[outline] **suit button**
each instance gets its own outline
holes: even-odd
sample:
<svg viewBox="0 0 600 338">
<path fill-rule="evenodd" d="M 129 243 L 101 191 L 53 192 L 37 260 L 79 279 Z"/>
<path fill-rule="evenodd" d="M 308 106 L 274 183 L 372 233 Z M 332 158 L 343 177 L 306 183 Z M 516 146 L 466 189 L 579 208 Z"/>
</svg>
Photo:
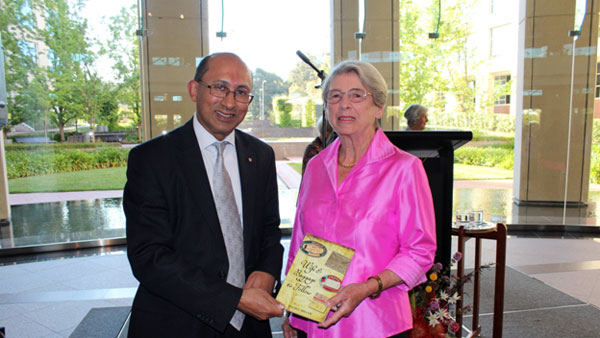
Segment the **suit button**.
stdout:
<svg viewBox="0 0 600 338">
<path fill-rule="evenodd" d="M 225 279 L 226 277 L 226 273 L 222 271 L 220 271 L 219 274 L 219 278 L 221 279 Z"/>
</svg>

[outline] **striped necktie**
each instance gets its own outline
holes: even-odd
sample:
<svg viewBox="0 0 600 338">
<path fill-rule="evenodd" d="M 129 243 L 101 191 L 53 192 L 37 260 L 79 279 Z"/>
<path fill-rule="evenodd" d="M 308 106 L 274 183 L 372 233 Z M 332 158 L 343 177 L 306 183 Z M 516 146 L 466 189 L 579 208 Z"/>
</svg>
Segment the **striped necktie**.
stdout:
<svg viewBox="0 0 600 338">
<path fill-rule="evenodd" d="M 224 152 L 228 141 L 212 143 L 217 150 L 217 157 L 214 170 L 213 185 L 216 208 L 224 239 L 229 263 L 229 268 L 227 278 L 227 283 L 242 288 L 245 282 L 245 272 L 243 242 L 243 232 L 239 214 L 230 177 L 224 165 Z M 237 310 L 229 323 L 239 331 L 241 329 L 245 315 L 242 311 Z"/>
</svg>

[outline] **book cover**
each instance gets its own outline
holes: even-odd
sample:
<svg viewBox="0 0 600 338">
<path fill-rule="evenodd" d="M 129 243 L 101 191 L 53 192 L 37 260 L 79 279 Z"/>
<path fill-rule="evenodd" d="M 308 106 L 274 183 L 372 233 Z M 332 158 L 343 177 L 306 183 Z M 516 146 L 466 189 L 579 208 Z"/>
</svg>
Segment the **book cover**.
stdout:
<svg viewBox="0 0 600 338">
<path fill-rule="evenodd" d="M 343 246 L 323 239 L 310 234 L 306 234 L 278 294 L 276 299 L 284 305 L 287 311 L 317 322 L 324 321 L 330 309 L 325 305 L 325 301 L 334 296 L 341 287 L 344 276 L 354 254 L 354 249 Z"/>
</svg>

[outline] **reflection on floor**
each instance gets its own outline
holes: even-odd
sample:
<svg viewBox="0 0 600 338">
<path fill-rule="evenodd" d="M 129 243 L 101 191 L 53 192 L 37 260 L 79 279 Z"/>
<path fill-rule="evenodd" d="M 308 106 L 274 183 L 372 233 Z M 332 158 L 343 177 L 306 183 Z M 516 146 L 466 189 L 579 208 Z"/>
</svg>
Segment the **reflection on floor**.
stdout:
<svg viewBox="0 0 600 338">
<path fill-rule="evenodd" d="M 121 238 L 125 237 L 125 219 L 122 207 L 123 190 L 93 191 L 54 193 L 12 194 L 8 198 L 11 205 L 11 223 L 0 225 L 0 249 L 13 248 L 94 240 Z M 291 228 L 295 214 L 296 199 L 300 182 L 300 175 L 292 168 L 284 162 L 277 162 L 281 228 Z"/>
<path fill-rule="evenodd" d="M 130 305 L 138 283 L 132 275 L 127 260 L 124 247 L 109 248 L 38 255 L 16 259 L 0 258 L 0 327 L 6 327 L 7 337 L 39 338 L 44 337 L 69 337 L 90 309 Z M 600 238 L 576 239 L 516 237 L 510 236 L 507 243 L 507 265 L 513 269 L 523 273 L 584 302 L 600 309 Z M 495 242 L 483 240 L 482 262 L 492 262 L 495 254 Z M 473 265 L 473 241 L 469 241 L 465 250 L 466 268 Z M 560 336 L 582 338 L 573 327 L 573 336 Z M 505 326 L 515 324 L 507 322 L 512 317 L 505 315 Z M 284 240 L 283 244 L 287 247 L 289 240 Z M 281 337 L 281 333 L 275 332 L 275 337 Z M 488 312 L 481 316 L 490 316 Z"/>
<path fill-rule="evenodd" d="M 484 214 L 484 220 L 495 223 L 500 222 L 508 224 L 509 232 L 513 229 L 540 230 L 548 226 L 554 226 L 553 230 L 562 229 L 570 233 L 569 226 L 574 226 L 577 231 L 589 231 L 597 233 L 600 222 L 600 185 L 591 185 L 587 207 L 575 207 L 567 206 L 566 210 L 559 206 L 519 206 L 513 201 L 512 180 L 503 180 L 501 181 L 454 181 L 453 207 L 454 211 L 482 210 Z M 512 227 L 512 225 L 521 225 L 525 227 Z"/>
<path fill-rule="evenodd" d="M 7 225 L 0 225 L 0 248 L 14 248 L 55 243 L 69 243 L 87 240 L 121 238 L 125 236 L 125 220 L 122 210 L 122 190 L 100 192 L 96 191 L 38 194 L 11 194 L 11 223 Z M 588 205 L 584 207 L 568 207 L 563 214 L 563 208 L 536 206 L 523 207 L 514 204 L 512 194 L 512 180 L 503 181 L 456 181 L 454 185 L 454 194 L 453 207 L 454 211 L 483 210 L 484 220 L 494 222 L 502 222 L 508 225 L 509 233 L 517 231 L 550 231 L 567 235 L 573 232 L 596 235 L 600 233 L 600 188 L 597 184 L 591 186 Z M 291 229 L 294 220 L 296 200 L 301 179 L 300 175 L 285 162 L 277 162 L 281 224 L 282 228 Z"/>
</svg>

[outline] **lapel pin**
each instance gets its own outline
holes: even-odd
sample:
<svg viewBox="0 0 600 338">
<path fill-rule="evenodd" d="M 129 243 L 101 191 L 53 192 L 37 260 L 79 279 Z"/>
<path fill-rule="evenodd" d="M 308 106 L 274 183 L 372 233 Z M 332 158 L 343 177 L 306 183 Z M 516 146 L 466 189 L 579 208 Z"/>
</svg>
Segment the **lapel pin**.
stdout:
<svg viewBox="0 0 600 338">
<path fill-rule="evenodd" d="M 248 157 L 248 162 L 253 162 L 253 161 L 252 157 Z"/>
</svg>

